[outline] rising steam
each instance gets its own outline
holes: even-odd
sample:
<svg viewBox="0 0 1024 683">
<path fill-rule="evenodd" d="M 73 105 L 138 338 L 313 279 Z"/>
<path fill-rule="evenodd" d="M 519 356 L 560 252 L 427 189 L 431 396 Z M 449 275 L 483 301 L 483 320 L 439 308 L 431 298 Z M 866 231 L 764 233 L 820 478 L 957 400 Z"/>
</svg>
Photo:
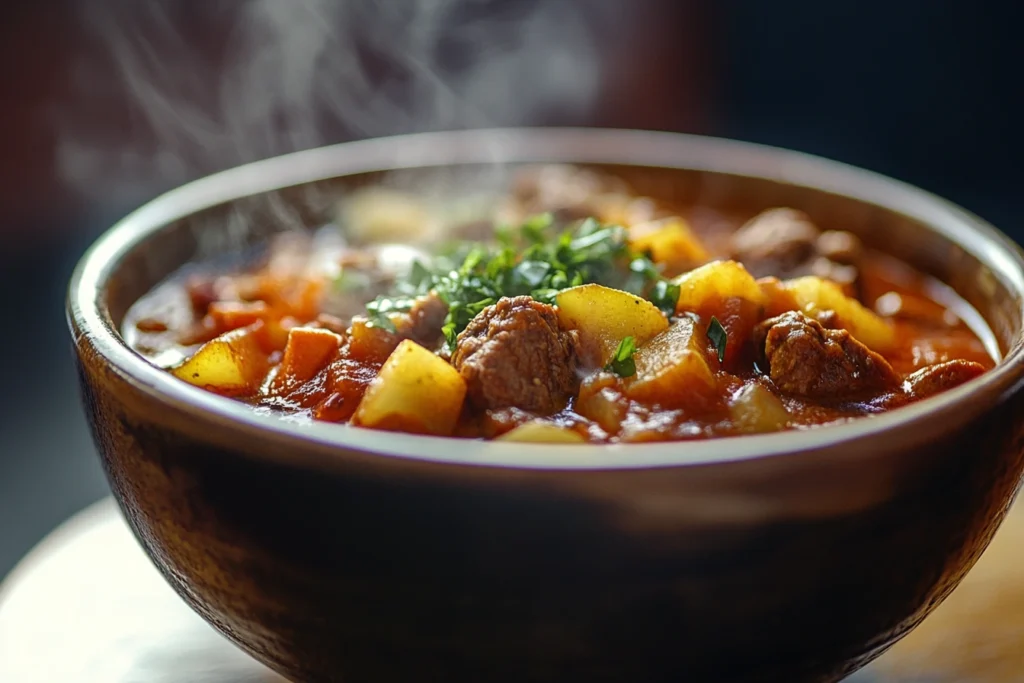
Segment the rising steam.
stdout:
<svg viewBox="0 0 1024 683">
<path fill-rule="evenodd" d="M 535 123 L 550 115 L 577 119 L 592 107 L 600 86 L 596 43 L 581 7 L 592 11 L 602 3 L 486 0 L 267 0 L 190 2 L 163 0 L 115 0 L 86 4 L 84 21 L 94 39 L 92 59 L 84 59 L 74 77 L 75 99 L 61 114 L 58 162 L 64 181 L 74 188 L 107 201 L 136 201 L 205 173 L 245 162 L 347 139 L 416 131 Z"/>
</svg>

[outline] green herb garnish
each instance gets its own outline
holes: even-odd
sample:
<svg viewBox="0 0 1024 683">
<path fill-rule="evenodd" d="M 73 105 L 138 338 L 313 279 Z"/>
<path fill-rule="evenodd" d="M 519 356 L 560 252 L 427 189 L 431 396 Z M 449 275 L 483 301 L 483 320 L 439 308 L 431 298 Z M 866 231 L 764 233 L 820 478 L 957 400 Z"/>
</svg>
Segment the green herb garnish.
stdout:
<svg viewBox="0 0 1024 683">
<path fill-rule="evenodd" d="M 725 357 L 728 339 L 727 332 L 717 318 L 713 315 L 708 326 L 707 334 L 709 339 L 716 349 L 719 362 L 723 362 Z"/>
<path fill-rule="evenodd" d="M 647 257 L 633 252 L 628 245 L 626 230 L 620 226 L 603 225 L 592 218 L 556 232 L 551 216 L 546 214 L 529 219 L 517 228 L 505 226 L 497 228 L 495 244 L 459 243 L 437 257 L 430 267 L 416 262 L 407 278 L 396 284 L 395 294 L 380 297 L 366 306 L 372 323 L 392 330 L 394 326 L 386 314 L 407 311 L 412 304 L 411 299 L 434 291 L 449 308 L 442 330 L 449 346 L 453 350 L 456 337 L 478 313 L 501 298 L 527 295 L 542 303 L 553 303 L 559 291 L 586 283 L 595 283 L 650 297 L 667 316 L 673 314 L 679 294 L 679 287 L 662 280 L 659 268 Z"/>
<path fill-rule="evenodd" d="M 381 328 L 393 333 L 396 332 L 396 327 L 390 317 L 391 314 L 409 311 L 415 303 L 413 298 L 407 297 L 395 297 L 391 298 L 381 297 L 366 304 L 369 322 L 372 326 Z"/>
<path fill-rule="evenodd" d="M 650 296 L 650 300 L 656 306 L 667 316 L 671 316 L 675 314 L 676 307 L 679 300 L 681 288 L 678 284 L 674 284 L 666 280 L 658 280 L 655 284 Z"/>
<path fill-rule="evenodd" d="M 605 370 L 613 372 L 621 377 L 630 377 L 636 374 L 635 362 L 633 356 L 636 349 L 634 336 L 626 336 L 619 344 L 609 363 L 605 366 Z"/>
</svg>

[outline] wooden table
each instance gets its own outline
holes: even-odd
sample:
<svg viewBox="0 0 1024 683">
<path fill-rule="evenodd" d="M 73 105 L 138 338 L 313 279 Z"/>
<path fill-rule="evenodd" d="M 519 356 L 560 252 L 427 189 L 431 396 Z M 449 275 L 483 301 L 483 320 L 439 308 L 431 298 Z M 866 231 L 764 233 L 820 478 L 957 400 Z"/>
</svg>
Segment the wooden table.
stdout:
<svg viewBox="0 0 1024 683">
<path fill-rule="evenodd" d="M 0 589 L 0 682 L 11 683 L 285 683 L 280 678 L 239 651 L 185 606 L 164 582 L 133 539 L 112 502 L 106 500 L 82 512 L 48 537 L 19 566 Z M 848 679 L 848 683 L 1020 683 L 1024 675 L 1024 503 L 1004 525 L 986 554 L 957 591 L 921 626 L 869 668 Z"/>
</svg>

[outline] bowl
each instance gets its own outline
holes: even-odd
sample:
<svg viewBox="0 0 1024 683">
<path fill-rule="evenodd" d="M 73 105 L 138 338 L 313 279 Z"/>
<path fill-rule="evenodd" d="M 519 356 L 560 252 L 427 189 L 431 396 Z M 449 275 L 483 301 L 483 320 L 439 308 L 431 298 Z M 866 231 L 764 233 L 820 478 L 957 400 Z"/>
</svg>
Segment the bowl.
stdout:
<svg viewBox="0 0 1024 683">
<path fill-rule="evenodd" d="M 80 261 L 69 288 L 68 311 L 85 409 L 113 492 L 139 542 L 170 584 L 192 608 L 248 653 L 297 683 L 354 682 L 776 681 L 788 683 L 836 681 L 873 659 L 921 621 L 955 587 L 986 547 L 1018 490 L 1024 463 L 1024 258 L 1019 248 L 982 220 L 930 194 L 873 173 L 801 154 L 738 142 L 655 132 L 571 129 L 515 129 L 422 134 L 320 148 L 233 169 L 174 190 L 133 213 L 100 238 Z M 750 212 L 776 205 L 798 206 L 823 224 L 847 230 L 949 283 L 987 319 L 1003 358 L 994 370 L 945 394 L 882 415 L 819 429 L 693 443 L 542 446 L 413 436 L 276 418 L 181 383 L 128 349 L 117 331 L 128 306 L 184 263 L 258 242 L 298 220 L 313 226 L 338 194 L 386 176 L 459 183 L 527 163 L 570 162 L 610 169 L 650 196 Z"/>
</svg>

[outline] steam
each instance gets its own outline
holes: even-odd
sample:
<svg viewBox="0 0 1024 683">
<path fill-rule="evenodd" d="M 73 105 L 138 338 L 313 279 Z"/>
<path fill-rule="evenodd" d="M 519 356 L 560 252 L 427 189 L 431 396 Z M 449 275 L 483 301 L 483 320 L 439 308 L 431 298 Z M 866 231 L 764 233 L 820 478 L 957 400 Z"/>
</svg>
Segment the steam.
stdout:
<svg viewBox="0 0 1024 683">
<path fill-rule="evenodd" d="M 485 0 L 266 0 L 189 2 L 165 0 L 115 0 L 85 4 L 83 20 L 95 41 L 93 59 L 83 61 L 73 77 L 75 100 L 61 113 L 58 165 L 65 183 L 89 196 L 115 202 L 135 202 L 198 176 L 233 165 L 347 139 L 416 131 L 532 124 L 549 117 L 579 119 L 594 105 L 600 84 L 598 49 L 582 7 L 592 10 L 601 3 Z"/>
</svg>

